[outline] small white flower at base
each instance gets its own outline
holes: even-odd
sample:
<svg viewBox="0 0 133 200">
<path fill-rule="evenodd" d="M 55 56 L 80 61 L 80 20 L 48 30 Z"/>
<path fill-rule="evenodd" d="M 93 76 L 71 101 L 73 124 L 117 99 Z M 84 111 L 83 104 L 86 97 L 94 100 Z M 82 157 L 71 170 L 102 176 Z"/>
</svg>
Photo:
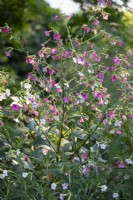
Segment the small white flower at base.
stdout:
<svg viewBox="0 0 133 200">
<path fill-rule="evenodd" d="M 46 123 L 46 120 L 44 119 L 40 119 L 40 123 L 43 125 L 47 124 Z"/>
<path fill-rule="evenodd" d="M 117 193 L 113 193 L 113 198 L 118 198 L 119 196 L 119 194 Z"/>
<path fill-rule="evenodd" d="M 22 172 L 22 177 L 25 178 L 29 175 L 27 174 L 29 173 L 25 172 L 23 174 Z"/>
<path fill-rule="evenodd" d="M 102 192 L 107 192 L 105 191 L 109 188 L 105 185 L 103 185 L 102 184 L 101 189 Z"/>
<path fill-rule="evenodd" d="M 54 190 L 56 189 L 57 185 L 54 183 L 51 184 L 51 189 Z"/>
<path fill-rule="evenodd" d="M 125 160 L 127 164 L 128 164 L 132 165 L 133 163 L 133 162 L 130 158 Z"/>
<path fill-rule="evenodd" d="M 116 121 L 114 125 L 120 127 L 121 127 L 122 123 L 122 121 Z"/>
<path fill-rule="evenodd" d="M 7 170 L 3 170 L 3 172 L 4 173 L 0 174 L 0 179 L 4 179 L 7 175 L 8 176 Z"/>
<path fill-rule="evenodd" d="M 0 179 L 4 179 L 5 178 L 3 174 L 0 174 Z"/>
<path fill-rule="evenodd" d="M 63 189 L 66 190 L 68 189 L 68 183 L 63 183 L 62 186 Z"/>
<path fill-rule="evenodd" d="M 100 144 L 100 148 L 103 149 L 105 149 L 107 145 L 103 143 L 104 144 Z"/>
</svg>

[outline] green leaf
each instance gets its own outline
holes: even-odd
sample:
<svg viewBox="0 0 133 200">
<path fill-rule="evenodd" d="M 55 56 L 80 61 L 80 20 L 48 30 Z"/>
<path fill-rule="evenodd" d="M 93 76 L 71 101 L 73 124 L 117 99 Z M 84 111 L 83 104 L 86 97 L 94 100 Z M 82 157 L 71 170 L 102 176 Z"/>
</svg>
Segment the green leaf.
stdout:
<svg viewBox="0 0 133 200">
<path fill-rule="evenodd" d="M 113 159 L 118 152 L 120 148 L 121 140 L 122 142 L 123 137 L 121 134 L 120 136 L 116 136 L 112 142 L 111 143 L 109 147 L 109 159 L 111 163 L 113 160 Z"/>
</svg>

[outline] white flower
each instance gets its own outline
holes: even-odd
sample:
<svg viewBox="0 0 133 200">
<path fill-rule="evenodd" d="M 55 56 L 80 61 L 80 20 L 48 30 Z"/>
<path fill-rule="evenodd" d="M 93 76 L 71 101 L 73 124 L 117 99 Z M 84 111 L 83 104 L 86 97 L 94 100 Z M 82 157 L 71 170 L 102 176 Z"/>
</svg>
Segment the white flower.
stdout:
<svg viewBox="0 0 133 200">
<path fill-rule="evenodd" d="M 64 83 L 65 87 L 68 88 L 69 88 L 69 84 L 68 83 Z"/>
<path fill-rule="evenodd" d="M 44 119 L 40 119 L 40 123 L 43 125 L 47 124 L 46 123 L 46 120 Z"/>
<path fill-rule="evenodd" d="M 59 121 L 59 116 L 53 116 L 53 118 L 57 121 Z"/>
<path fill-rule="evenodd" d="M 51 189 L 54 190 L 56 189 L 57 185 L 54 183 L 51 184 Z"/>
<path fill-rule="evenodd" d="M 119 196 L 119 194 L 117 193 L 113 193 L 113 198 L 118 198 Z"/>
<path fill-rule="evenodd" d="M 11 89 L 6 89 L 6 95 L 9 96 L 11 95 L 10 90 Z"/>
<path fill-rule="evenodd" d="M 4 170 L 3 173 L 4 177 L 8 176 L 7 170 Z"/>
<path fill-rule="evenodd" d="M 66 190 L 68 189 L 68 183 L 63 183 L 62 186 L 63 189 Z"/>
<path fill-rule="evenodd" d="M 100 148 L 103 149 L 105 149 L 107 145 L 103 143 L 104 144 L 100 144 Z"/>
<path fill-rule="evenodd" d="M 44 140 L 46 140 L 46 137 L 43 135 L 41 135 L 41 138 Z"/>
<path fill-rule="evenodd" d="M 7 170 L 3 170 L 3 172 L 4 173 L 0 174 L 0 179 L 4 179 L 7 175 L 8 176 Z"/>
<path fill-rule="evenodd" d="M 29 173 L 25 172 L 23 174 L 22 172 L 22 177 L 25 178 L 29 175 L 27 174 Z"/>
<path fill-rule="evenodd" d="M 121 127 L 120 126 L 122 125 L 122 121 L 117 121 L 115 122 L 115 126 Z"/>
<path fill-rule="evenodd" d="M 25 89 L 29 90 L 31 88 L 31 84 L 27 83 L 25 83 L 24 86 Z"/>
<path fill-rule="evenodd" d="M 94 148 L 92 147 L 90 147 L 90 151 L 93 152 L 94 152 Z"/>
<path fill-rule="evenodd" d="M 101 191 L 103 192 L 107 192 L 106 191 L 108 187 L 106 185 L 102 185 L 101 187 Z"/>
<path fill-rule="evenodd" d="M 5 178 L 3 174 L 0 174 L 0 179 L 4 179 Z"/>
<path fill-rule="evenodd" d="M 127 164 L 131 164 L 132 166 L 133 162 L 130 158 L 125 160 Z"/>
<path fill-rule="evenodd" d="M 17 156 L 21 153 L 19 148 L 17 151 Z"/>
<path fill-rule="evenodd" d="M 20 123 L 19 119 L 18 118 L 14 118 L 14 120 L 16 123 Z"/>
<path fill-rule="evenodd" d="M 82 58 L 80 58 L 74 57 L 73 59 L 74 63 L 84 65 L 86 63 L 80 59 Z"/>
</svg>

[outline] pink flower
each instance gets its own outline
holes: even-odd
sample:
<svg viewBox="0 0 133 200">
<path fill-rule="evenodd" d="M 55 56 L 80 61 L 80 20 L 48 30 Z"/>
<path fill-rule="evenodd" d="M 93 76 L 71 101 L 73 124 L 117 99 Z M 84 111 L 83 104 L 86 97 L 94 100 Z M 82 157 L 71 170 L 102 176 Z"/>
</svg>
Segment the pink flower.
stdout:
<svg viewBox="0 0 133 200">
<path fill-rule="evenodd" d="M 100 21 L 99 21 L 96 19 L 93 24 L 97 26 L 98 24 L 99 26 Z"/>
<path fill-rule="evenodd" d="M 38 54 L 40 58 L 43 58 L 44 56 L 43 52 L 41 51 L 39 51 Z"/>
<path fill-rule="evenodd" d="M 85 99 L 88 99 L 88 95 L 89 94 L 85 93 L 83 95 L 82 93 L 82 97 Z"/>
<path fill-rule="evenodd" d="M 10 28 L 9 27 L 5 27 L 7 28 L 4 28 L 4 32 L 6 33 L 10 32 Z"/>
<path fill-rule="evenodd" d="M 57 15 L 55 15 L 54 19 L 56 20 L 54 21 L 59 21 L 60 19 L 61 18 Z"/>
<path fill-rule="evenodd" d="M 70 98 L 68 97 L 64 97 L 63 99 L 64 103 L 69 103 L 70 102 Z"/>
<path fill-rule="evenodd" d="M 113 81 L 111 82 L 116 82 L 117 80 L 117 76 L 116 75 L 112 75 L 111 80 Z"/>
<path fill-rule="evenodd" d="M 98 99 L 102 98 L 102 93 L 101 92 L 98 92 L 97 91 L 96 96 Z"/>
<path fill-rule="evenodd" d="M 56 54 L 54 55 L 58 54 L 58 49 L 57 48 L 53 48 L 52 50 L 52 54 Z"/>
<path fill-rule="evenodd" d="M 27 64 L 31 64 L 35 61 L 33 61 L 33 57 L 28 57 L 30 56 L 26 57 L 26 62 Z"/>
<path fill-rule="evenodd" d="M 117 65 L 118 65 L 122 64 L 120 62 L 120 60 L 117 56 L 113 58 L 113 62 Z"/>
<path fill-rule="evenodd" d="M 82 153 L 81 156 L 83 159 L 87 159 L 87 154 L 86 153 Z"/>
<path fill-rule="evenodd" d="M 27 155 L 25 158 L 25 162 L 26 160 L 28 163 L 29 157 Z"/>
<path fill-rule="evenodd" d="M 130 113 L 130 117 L 133 121 L 133 112 L 131 115 Z"/>
<path fill-rule="evenodd" d="M 83 121 L 85 120 L 81 117 L 79 121 L 81 123 L 85 122 Z"/>
<path fill-rule="evenodd" d="M 49 37 L 50 36 L 50 32 L 52 31 L 46 31 L 44 32 L 47 37 Z"/>
<path fill-rule="evenodd" d="M 12 110 L 17 111 L 20 109 L 20 106 L 16 104 L 12 104 L 12 108 L 11 106 Z"/>
<path fill-rule="evenodd" d="M 49 74 L 51 75 L 55 74 L 55 70 L 53 69 L 49 69 Z"/>
<path fill-rule="evenodd" d="M 62 88 L 57 88 L 57 92 L 60 93 L 64 92 L 63 91 Z"/>
<path fill-rule="evenodd" d="M 125 168 L 125 164 L 121 161 L 122 162 L 117 162 L 116 165 L 118 168 Z"/>
<path fill-rule="evenodd" d="M 5 52 L 5 54 L 7 57 L 11 57 L 11 56 L 10 52 Z"/>
<path fill-rule="evenodd" d="M 118 46 L 120 46 L 120 48 L 123 44 L 123 42 L 122 41 L 118 41 Z"/>
<path fill-rule="evenodd" d="M 99 79 L 104 79 L 104 74 L 103 73 L 99 73 L 98 75 Z"/>
<path fill-rule="evenodd" d="M 52 59 L 55 60 L 60 60 L 60 55 L 56 55 L 52 56 Z"/>
<path fill-rule="evenodd" d="M 109 14 L 108 13 L 104 13 L 103 15 L 103 19 L 106 20 L 108 20 Z"/>
<path fill-rule="evenodd" d="M 62 57 L 67 58 L 71 58 L 72 56 L 72 52 L 70 51 L 64 51 L 62 55 Z"/>
<path fill-rule="evenodd" d="M 123 133 L 119 130 L 116 130 L 115 133 L 117 135 L 121 135 Z"/>
<path fill-rule="evenodd" d="M 55 40 L 59 40 L 61 38 L 60 34 L 57 33 L 53 35 L 53 39 Z"/>
</svg>

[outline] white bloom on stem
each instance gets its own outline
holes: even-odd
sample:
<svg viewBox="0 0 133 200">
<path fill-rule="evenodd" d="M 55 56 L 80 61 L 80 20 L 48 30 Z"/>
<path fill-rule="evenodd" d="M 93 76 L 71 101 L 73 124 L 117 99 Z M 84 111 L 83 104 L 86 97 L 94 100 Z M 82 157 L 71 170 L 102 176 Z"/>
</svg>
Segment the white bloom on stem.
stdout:
<svg viewBox="0 0 133 200">
<path fill-rule="evenodd" d="M 6 95 L 9 96 L 11 95 L 10 90 L 11 89 L 6 89 Z"/>
<path fill-rule="evenodd" d="M 85 63 L 86 62 L 82 61 L 82 59 L 77 57 L 74 57 L 73 60 L 74 63 L 84 65 Z"/>
<path fill-rule="evenodd" d="M 44 119 L 40 119 L 40 123 L 43 125 L 47 124 L 46 123 L 46 120 Z"/>
<path fill-rule="evenodd" d="M 105 191 L 109 188 L 105 185 L 101 185 L 103 186 L 99 186 L 101 187 L 101 191 L 103 192 L 107 192 Z"/>
<path fill-rule="evenodd" d="M 29 173 L 25 172 L 23 174 L 22 172 L 22 177 L 25 178 L 27 177 Z"/>
<path fill-rule="evenodd" d="M 100 148 L 103 149 L 105 149 L 107 145 L 103 143 L 104 144 L 100 144 Z"/>
<path fill-rule="evenodd" d="M 130 158 L 125 160 L 127 164 L 131 164 L 132 166 L 133 162 Z"/>
<path fill-rule="evenodd" d="M 115 126 L 121 127 L 122 123 L 122 121 L 116 121 L 115 124 Z"/>
<path fill-rule="evenodd" d="M 119 196 L 119 194 L 117 193 L 113 193 L 113 198 L 118 198 Z"/>
<path fill-rule="evenodd" d="M 68 189 L 68 183 L 63 183 L 62 186 L 63 189 L 66 190 Z"/>
<path fill-rule="evenodd" d="M 0 179 L 4 179 L 7 175 L 8 177 L 8 173 L 7 170 L 3 170 L 3 172 L 4 173 L 0 174 Z"/>
<path fill-rule="evenodd" d="M 51 189 L 54 190 L 55 190 L 57 186 L 56 183 L 52 183 L 51 185 Z"/>
</svg>

